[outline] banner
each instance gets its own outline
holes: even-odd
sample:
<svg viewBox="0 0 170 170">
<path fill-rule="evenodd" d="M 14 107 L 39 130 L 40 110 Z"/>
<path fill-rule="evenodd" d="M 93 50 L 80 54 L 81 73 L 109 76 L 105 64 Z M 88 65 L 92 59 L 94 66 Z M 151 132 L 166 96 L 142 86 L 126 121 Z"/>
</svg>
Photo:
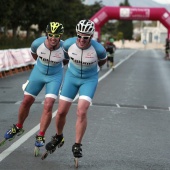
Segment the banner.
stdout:
<svg viewBox="0 0 170 170">
<path fill-rule="evenodd" d="M 12 69 L 22 67 L 29 65 L 31 65 L 35 64 L 35 61 L 32 56 L 30 50 L 30 48 L 26 48 L 22 49 L 12 49 L 4 50 L 0 50 L 0 72 L 2 71 L 6 71 Z"/>
</svg>

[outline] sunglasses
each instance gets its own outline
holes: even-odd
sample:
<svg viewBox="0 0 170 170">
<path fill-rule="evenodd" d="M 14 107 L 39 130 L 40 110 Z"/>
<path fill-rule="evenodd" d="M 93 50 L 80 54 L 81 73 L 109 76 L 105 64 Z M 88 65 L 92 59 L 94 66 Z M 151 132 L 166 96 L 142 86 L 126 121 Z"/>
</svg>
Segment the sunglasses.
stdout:
<svg viewBox="0 0 170 170">
<path fill-rule="evenodd" d="M 82 38 L 85 40 L 89 39 L 91 36 L 82 36 L 78 34 L 77 33 L 77 37 L 81 39 Z"/>
<path fill-rule="evenodd" d="M 57 34 L 48 33 L 49 38 L 50 37 L 59 38 L 60 36 L 61 35 Z"/>
</svg>

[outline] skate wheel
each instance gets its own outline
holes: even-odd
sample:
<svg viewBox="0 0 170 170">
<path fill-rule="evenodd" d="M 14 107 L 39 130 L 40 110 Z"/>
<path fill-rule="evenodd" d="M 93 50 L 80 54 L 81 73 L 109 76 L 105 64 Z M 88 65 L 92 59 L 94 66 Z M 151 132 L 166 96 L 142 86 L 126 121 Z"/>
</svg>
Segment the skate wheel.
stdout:
<svg viewBox="0 0 170 170">
<path fill-rule="evenodd" d="M 34 151 L 34 155 L 36 158 L 39 154 L 40 148 L 35 146 Z"/>
<path fill-rule="evenodd" d="M 24 133 L 24 129 L 22 129 L 18 134 L 17 132 L 17 136 L 19 136 L 23 134 Z"/>
<path fill-rule="evenodd" d="M 74 158 L 75 168 L 78 168 L 78 158 Z"/>
<path fill-rule="evenodd" d="M 43 160 L 48 156 L 48 152 L 46 152 L 42 155 L 41 159 Z"/>
<path fill-rule="evenodd" d="M 0 146 L 3 146 L 5 144 L 6 140 L 7 139 L 3 139 L 0 143 Z"/>
</svg>

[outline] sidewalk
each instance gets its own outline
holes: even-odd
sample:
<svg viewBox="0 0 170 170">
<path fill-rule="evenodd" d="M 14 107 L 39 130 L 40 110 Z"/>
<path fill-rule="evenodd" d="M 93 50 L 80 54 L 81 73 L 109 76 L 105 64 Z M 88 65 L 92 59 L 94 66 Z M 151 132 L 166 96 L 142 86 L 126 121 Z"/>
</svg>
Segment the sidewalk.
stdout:
<svg viewBox="0 0 170 170">
<path fill-rule="evenodd" d="M 145 49 L 163 49 L 164 51 L 164 44 L 158 43 L 149 43 L 145 45 L 143 43 L 134 41 L 130 41 L 126 40 L 123 46 L 121 41 L 115 41 L 114 44 L 115 44 L 117 48 L 130 48 Z"/>
</svg>

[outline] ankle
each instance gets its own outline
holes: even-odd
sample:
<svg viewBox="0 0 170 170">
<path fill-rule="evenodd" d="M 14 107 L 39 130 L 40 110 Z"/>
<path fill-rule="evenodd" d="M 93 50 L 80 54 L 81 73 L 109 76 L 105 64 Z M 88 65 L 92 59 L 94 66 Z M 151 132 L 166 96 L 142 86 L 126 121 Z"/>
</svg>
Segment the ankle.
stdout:
<svg viewBox="0 0 170 170">
<path fill-rule="evenodd" d="M 45 136 L 45 132 L 39 131 L 38 136 Z"/>
<path fill-rule="evenodd" d="M 56 132 L 55 136 L 59 138 L 62 138 L 63 136 L 63 134 L 58 135 Z"/>
<path fill-rule="evenodd" d="M 16 126 L 17 128 L 22 129 L 23 128 L 23 124 L 17 123 Z"/>
</svg>

